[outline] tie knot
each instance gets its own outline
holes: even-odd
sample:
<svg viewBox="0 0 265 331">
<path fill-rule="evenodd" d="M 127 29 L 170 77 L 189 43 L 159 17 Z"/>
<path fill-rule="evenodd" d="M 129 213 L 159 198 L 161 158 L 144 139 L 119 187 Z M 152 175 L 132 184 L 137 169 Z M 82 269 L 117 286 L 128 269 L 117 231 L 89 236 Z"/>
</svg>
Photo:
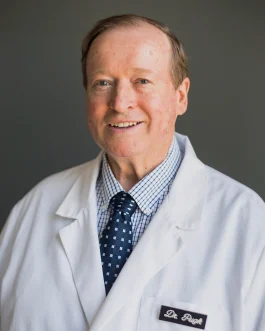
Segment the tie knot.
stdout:
<svg viewBox="0 0 265 331">
<path fill-rule="evenodd" d="M 113 210 L 118 211 L 129 214 L 131 216 L 135 211 L 137 207 L 137 205 L 134 199 L 127 193 L 123 191 L 122 191 L 118 193 L 112 198 L 112 202 Z"/>
</svg>

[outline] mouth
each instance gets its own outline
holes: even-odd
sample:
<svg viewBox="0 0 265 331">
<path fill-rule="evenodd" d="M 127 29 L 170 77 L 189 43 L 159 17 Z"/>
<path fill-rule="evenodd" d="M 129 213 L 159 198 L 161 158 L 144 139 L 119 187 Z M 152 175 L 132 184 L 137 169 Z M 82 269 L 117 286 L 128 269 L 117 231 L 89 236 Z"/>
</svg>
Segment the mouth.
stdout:
<svg viewBox="0 0 265 331">
<path fill-rule="evenodd" d="M 118 129 L 129 129 L 137 126 L 141 124 L 143 122 L 121 122 L 115 123 L 116 122 L 112 123 L 111 123 L 107 125 L 111 128 Z"/>
</svg>

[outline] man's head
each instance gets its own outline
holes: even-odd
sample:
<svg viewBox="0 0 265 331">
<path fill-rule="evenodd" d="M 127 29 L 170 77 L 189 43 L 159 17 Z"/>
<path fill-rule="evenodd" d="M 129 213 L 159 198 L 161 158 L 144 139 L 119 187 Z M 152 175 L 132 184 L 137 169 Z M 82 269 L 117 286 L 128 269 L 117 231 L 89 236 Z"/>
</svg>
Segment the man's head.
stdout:
<svg viewBox="0 0 265 331">
<path fill-rule="evenodd" d="M 166 35 L 171 45 L 172 50 L 172 54 L 170 67 L 170 71 L 172 78 L 173 83 L 176 88 L 182 82 L 184 78 L 189 76 L 188 67 L 188 63 L 187 58 L 184 51 L 183 46 L 176 36 L 171 32 L 167 26 L 155 20 L 146 17 L 135 15 L 119 15 L 117 16 L 112 16 L 99 21 L 97 23 L 93 28 L 86 36 L 83 41 L 82 46 L 82 58 L 81 60 L 82 66 L 83 84 L 86 90 L 87 84 L 86 59 L 87 59 L 88 52 L 93 41 L 101 34 L 106 31 L 114 29 L 121 28 L 132 27 L 130 28 L 138 27 L 144 23 L 150 24 L 159 29 Z"/>
<path fill-rule="evenodd" d="M 140 158 L 145 156 L 157 159 L 164 157 L 172 140 L 175 129 L 175 122 L 178 115 L 182 115 L 187 109 L 187 98 L 189 83 L 186 58 L 182 47 L 176 38 L 178 56 L 176 58 L 176 49 L 172 45 L 172 40 L 164 26 L 158 27 L 158 23 L 150 24 L 150 20 L 136 16 L 125 15 L 106 19 L 98 23 L 85 39 L 83 43 L 83 57 L 82 61 L 83 67 L 84 83 L 87 94 L 87 104 L 88 126 L 93 137 L 99 146 L 107 152 L 113 158 Z"/>
</svg>

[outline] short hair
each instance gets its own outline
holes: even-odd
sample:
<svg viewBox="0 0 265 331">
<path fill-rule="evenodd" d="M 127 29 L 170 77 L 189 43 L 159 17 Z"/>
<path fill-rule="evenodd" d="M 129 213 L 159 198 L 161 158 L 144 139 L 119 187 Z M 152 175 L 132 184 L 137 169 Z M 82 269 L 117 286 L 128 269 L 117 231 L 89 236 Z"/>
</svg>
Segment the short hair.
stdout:
<svg viewBox="0 0 265 331">
<path fill-rule="evenodd" d="M 99 35 L 108 30 L 110 30 L 125 27 L 134 27 L 139 26 L 143 23 L 147 23 L 152 25 L 156 27 L 162 31 L 168 38 L 170 42 L 172 50 L 171 69 L 170 71 L 173 84 L 177 88 L 184 78 L 189 76 L 188 67 L 188 62 L 184 50 L 182 43 L 179 40 L 169 29 L 166 25 L 155 20 L 146 17 L 133 14 L 125 14 L 112 16 L 99 20 L 89 32 L 83 40 L 82 45 L 82 55 L 81 62 L 82 66 L 83 84 L 86 90 L 87 86 L 87 82 L 86 61 L 89 50 L 93 42 Z"/>
</svg>

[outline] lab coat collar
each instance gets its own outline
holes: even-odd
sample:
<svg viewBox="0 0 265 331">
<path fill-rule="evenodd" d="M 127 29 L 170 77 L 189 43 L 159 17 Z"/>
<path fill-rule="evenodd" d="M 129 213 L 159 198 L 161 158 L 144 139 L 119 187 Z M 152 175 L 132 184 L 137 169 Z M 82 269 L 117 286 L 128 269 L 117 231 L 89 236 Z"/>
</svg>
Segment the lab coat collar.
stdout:
<svg viewBox="0 0 265 331">
<path fill-rule="evenodd" d="M 174 214 L 174 218 L 177 226 L 183 229 L 195 229 L 199 226 L 202 203 L 204 188 L 207 182 L 205 165 L 198 159 L 188 137 L 175 133 L 180 149 L 184 155 L 183 160 L 166 200 L 176 201 L 171 207 L 171 214 Z M 84 208 L 88 208 L 90 199 L 95 195 L 95 189 L 97 180 L 103 155 L 103 151 L 101 151 L 98 156 L 87 164 L 87 166 L 77 179 L 58 209 L 56 214 L 63 217 L 75 219 L 79 213 Z M 197 217 L 192 217 L 191 210 L 196 210 Z"/>
<path fill-rule="evenodd" d="M 91 161 L 87 163 L 87 165 L 83 171 L 72 186 L 56 212 L 57 215 L 67 218 L 75 219 L 82 209 L 88 208 L 89 201 L 95 194 L 96 183 L 98 176 L 103 155 L 103 151 L 101 151 L 97 157 Z"/>
<path fill-rule="evenodd" d="M 176 134 L 179 146 L 184 156 L 183 160 L 165 202 L 168 206 L 168 215 L 178 228 L 186 230 L 195 230 L 200 227 L 202 210 L 203 212 L 205 190 L 208 180 L 206 167 L 197 157 L 188 137 L 178 134 Z"/>
</svg>

